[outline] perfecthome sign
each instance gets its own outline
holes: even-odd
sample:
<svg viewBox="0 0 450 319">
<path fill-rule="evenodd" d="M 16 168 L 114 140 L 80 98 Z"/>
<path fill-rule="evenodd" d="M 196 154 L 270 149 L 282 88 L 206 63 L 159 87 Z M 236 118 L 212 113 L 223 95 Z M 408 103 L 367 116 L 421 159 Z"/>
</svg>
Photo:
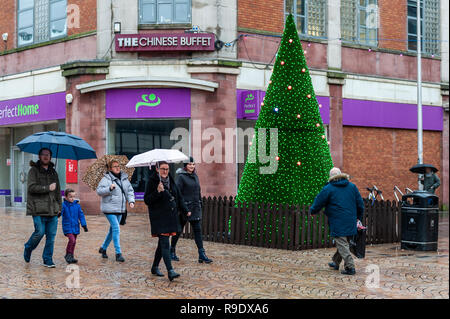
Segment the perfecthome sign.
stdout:
<svg viewBox="0 0 450 319">
<path fill-rule="evenodd" d="M 0 101 L 0 125 L 5 125 L 44 121 L 64 119 L 66 115 L 66 109 L 65 92 L 60 92 L 58 93 L 48 94 L 44 95 L 27 97 L 16 99 Z"/>
<path fill-rule="evenodd" d="M 119 34 L 115 36 L 115 49 L 117 52 L 124 51 L 214 51 L 214 46 L 215 38 L 214 34 L 204 33 L 173 33 L 171 34 Z"/>
</svg>

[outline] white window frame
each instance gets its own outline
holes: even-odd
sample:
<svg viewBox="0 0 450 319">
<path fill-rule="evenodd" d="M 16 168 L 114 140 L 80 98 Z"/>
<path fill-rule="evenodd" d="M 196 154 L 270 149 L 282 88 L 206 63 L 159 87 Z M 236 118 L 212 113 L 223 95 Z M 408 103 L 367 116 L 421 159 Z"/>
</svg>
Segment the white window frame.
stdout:
<svg viewBox="0 0 450 319">
<path fill-rule="evenodd" d="M 32 28 L 33 36 L 33 41 L 26 43 L 21 43 L 18 35 L 17 38 L 17 47 L 23 47 L 39 43 L 41 43 L 57 39 L 67 37 L 67 0 L 48 0 L 48 5 L 46 9 L 48 12 L 48 20 L 46 21 L 47 27 L 47 34 L 45 38 L 41 40 L 37 40 L 36 31 L 37 33 L 36 18 L 36 0 L 33 0 L 33 6 L 25 9 L 20 8 L 20 0 L 17 0 L 17 12 L 16 17 L 17 21 L 16 26 L 17 34 L 19 35 L 20 31 L 25 29 Z M 52 5 L 59 2 L 64 2 L 66 10 L 65 11 L 65 18 L 61 17 L 56 18 L 56 19 L 52 17 L 51 8 Z M 63 19 L 66 19 L 64 33 L 56 36 L 52 36 L 51 28 L 52 22 L 59 21 Z M 33 11 L 33 19 L 32 23 L 23 27 L 19 28 L 20 14 L 27 11 Z"/>
<path fill-rule="evenodd" d="M 313 2 L 318 0 L 304 0 L 304 14 L 297 14 L 297 0 L 292 0 L 293 4 L 294 12 L 292 12 L 296 25 L 297 23 L 297 17 L 301 17 L 305 20 L 304 25 L 302 25 L 302 30 L 299 29 L 297 24 L 297 29 L 300 35 L 305 38 L 327 39 L 328 32 L 327 27 L 328 12 L 328 8 L 325 1 L 324 11 L 325 13 L 323 29 L 325 34 L 321 36 L 316 36 L 308 34 L 309 20 L 308 18 L 309 14 L 309 5 L 311 1 Z M 290 12 L 290 8 L 287 8 L 286 0 L 284 1 L 285 19 L 286 19 Z"/>
<path fill-rule="evenodd" d="M 421 47 L 421 52 L 424 54 L 429 54 L 440 55 L 440 47 L 438 44 L 434 51 L 437 52 L 430 52 L 430 45 L 425 41 L 432 41 L 429 39 L 425 38 L 426 34 L 428 33 L 426 29 L 427 27 L 426 20 L 428 12 L 427 11 L 427 5 L 431 1 L 435 0 L 421 0 L 420 2 L 422 7 L 421 14 L 421 20 L 420 24 L 421 30 L 421 37 L 420 41 Z M 417 2 L 415 1 L 411 2 L 407 0 L 407 26 L 406 24 L 408 41 L 407 48 L 408 52 L 417 52 L 417 44 L 415 49 L 410 48 L 410 44 L 409 40 L 410 36 L 415 37 L 417 42 L 417 30 L 418 26 L 417 19 L 417 15 L 412 16 L 408 15 L 408 7 L 413 6 L 417 9 Z M 414 33 L 410 32 L 409 25 L 409 21 L 414 20 L 416 24 L 416 32 Z M 439 22 L 437 28 L 437 41 L 441 40 L 440 39 L 440 15 L 438 19 Z M 439 4 L 438 2 L 438 7 L 440 7 Z"/>
<path fill-rule="evenodd" d="M 34 43 L 34 18 L 35 20 L 34 14 L 34 10 L 35 6 L 34 5 L 34 0 L 32 7 L 28 7 L 24 9 L 20 8 L 20 0 L 17 0 L 17 15 L 16 17 L 17 21 L 16 25 L 17 33 L 17 46 L 23 46 L 30 45 Z M 31 27 L 32 29 L 32 42 L 28 42 L 24 44 L 19 44 L 19 35 L 21 30 L 25 30 Z M 19 30 L 19 23 L 20 19 L 19 18 L 21 13 L 27 12 L 28 11 L 32 11 L 32 16 L 33 18 L 31 24 L 27 24 L 26 26 L 22 26 Z"/>
<path fill-rule="evenodd" d="M 379 19 L 378 13 L 378 9 L 373 13 L 373 5 L 375 5 L 375 8 L 378 8 L 378 0 L 364 0 L 366 5 L 362 6 L 360 0 L 357 0 L 357 14 L 356 18 L 357 26 L 357 40 L 359 44 L 372 47 L 378 47 L 378 17 Z M 376 28 L 370 28 L 367 23 L 369 19 L 368 18 L 370 14 L 376 14 Z M 361 26 L 360 17 L 361 11 L 366 11 L 366 22 L 365 26 Z M 376 30 L 375 40 L 370 38 L 370 30 Z M 363 41 L 360 36 L 362 29 L 365 29 L 365 40 Z M 374 3 L 369 3 L 373 1 Z M 370 39 L 371 41 L 367 40 Z"/>
<path fill-rule="evenodd" d="M 192 24 L 192 0 L 139 0 L 138 7 L 139 12 L 138 13 L 139 25 L 161 25 L 184 24 Z M 168 22 L 161 22 L 158 18 L 159 14 L 158 14 L 160 6 L 164 4 L 170 4 L 172 11 L 172 21 Z M 187 4 L 188 8 L 187 18 L 185 21 L 176 19 L 176 4 Z M 151 21 L 152 20 L 144 20 L 143 13 L 143 5 L 154 5 L 155 16 L 155 20 Z"/>
</svg>

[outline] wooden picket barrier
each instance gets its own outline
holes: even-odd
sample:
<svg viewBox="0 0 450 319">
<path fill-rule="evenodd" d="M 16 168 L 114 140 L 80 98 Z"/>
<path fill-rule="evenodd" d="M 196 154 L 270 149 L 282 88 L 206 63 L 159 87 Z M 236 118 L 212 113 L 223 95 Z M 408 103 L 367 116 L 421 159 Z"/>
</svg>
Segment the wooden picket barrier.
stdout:
<svg viewBox="0 0 450 319">
<path fill-rule="evenodd" d="M 310 215 L 308 206 L 301 207 L 297 205 L 277 205 L 262 203 L 235 203 L 235 198 L 231 197 L 203 197 L 202 202 L 203 206 L 202 213 L 202 228 L 203 240 L 222 243 L 291 250 L 300 250 L 333 247 L 333 241 L 329 234 L 329 227 L 327 218 L 323 212 L 315 215 Z M 370 202 L 364 199 L 364 217 L 362 222 L 367 228 L 366 244 L 382 244 L 399 242 L 401 237 L 400 228 L 401 222 L 400 205 L 396 202 L 384 201 Z M 194 239 L 193 230 L 188 222 L 181 237 Z"/>
</svg>

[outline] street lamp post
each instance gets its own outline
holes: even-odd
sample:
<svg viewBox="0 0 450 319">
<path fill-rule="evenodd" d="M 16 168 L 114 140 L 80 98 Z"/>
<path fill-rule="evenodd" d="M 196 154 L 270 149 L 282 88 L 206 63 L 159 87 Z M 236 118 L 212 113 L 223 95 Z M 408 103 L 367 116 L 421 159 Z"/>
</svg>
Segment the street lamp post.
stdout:
<svg viewBox="0 0 450 319">
<path fill-rule="evenodd" d="M 422 90 L 421 67 L 421 26 L 422 28 L 421 19 L 421 13 L 420 15 L 421 8 L 420 4 L 421 0 L 417 0 L 417 93 L 418 127 L 418 164 L 423 164 L 423 135 L 422 112 Z M 421 174 L 418 174 L 418 189 L 421 190 L 422 186 L 420 182 Z"/>
</svg>

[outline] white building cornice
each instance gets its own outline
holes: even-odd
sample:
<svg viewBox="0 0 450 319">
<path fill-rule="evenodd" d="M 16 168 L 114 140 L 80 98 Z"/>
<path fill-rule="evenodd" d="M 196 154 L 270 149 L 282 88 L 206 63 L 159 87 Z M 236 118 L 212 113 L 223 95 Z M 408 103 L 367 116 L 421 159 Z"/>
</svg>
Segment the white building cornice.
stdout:
<svg viewBox="0 0 450 319">
<path fill-rule="evenodd" d="M 218 83 L 209 81 L 187 78 L 159 77 L 129 77 L 127 78 L 119 78 L 96 81 L 86 83 L 77 85 L 76 88 L 81 91 L 82 94 L 90 92 L 115 88 L 168 88 L 188 88 L 202 90 L 212 92 L 219 87 Z"/>
</svg>

